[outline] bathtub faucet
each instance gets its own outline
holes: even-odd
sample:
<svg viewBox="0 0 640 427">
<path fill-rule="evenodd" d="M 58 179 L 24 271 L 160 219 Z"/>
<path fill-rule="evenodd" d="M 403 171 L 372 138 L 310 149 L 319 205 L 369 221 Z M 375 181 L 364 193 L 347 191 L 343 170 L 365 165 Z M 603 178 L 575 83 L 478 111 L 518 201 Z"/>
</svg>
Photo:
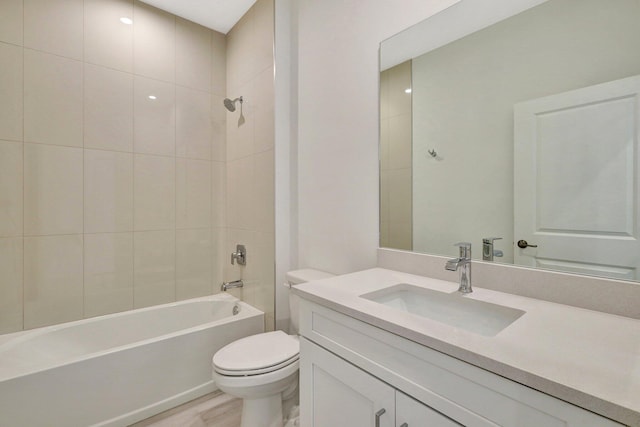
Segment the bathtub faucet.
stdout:
<svg viewBox="0 0 640 427">
<path fill-rule="evenodd" d="M 221 286 L 221 290 L 223 291 L 227 291 L 228 289 L 235 288 L 242 288 L 243 286 L 243 281 L 241 280 L 236 280 L 234 281 L 228 282 L 224 282 Z"/>
</svg>

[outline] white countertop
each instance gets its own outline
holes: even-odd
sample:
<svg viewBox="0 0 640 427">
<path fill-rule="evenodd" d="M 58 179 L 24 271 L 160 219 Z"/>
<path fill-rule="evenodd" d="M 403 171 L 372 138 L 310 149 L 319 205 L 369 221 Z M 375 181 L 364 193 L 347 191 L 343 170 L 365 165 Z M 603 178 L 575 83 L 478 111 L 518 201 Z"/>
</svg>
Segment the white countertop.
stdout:
<svg viewBox="0 0 640 427">
<path fill-rule="evenodd" d="M 474 287 L 474 292 L 464 297 L 493 303 L 522 310 L 526 313 L 495 336 L 483 336 L 402 311 L 359 297 L 361 295 L 397 284 L 404 283 L 450 293 L 457 290 L 458 284 L 379 268 L 363 271 L 299 285 L 293 288 L 295 293 L 302 297 L 454 357 L 627 425 L 640 427 L 640 320 L 613 315 Z"/>
</svg>

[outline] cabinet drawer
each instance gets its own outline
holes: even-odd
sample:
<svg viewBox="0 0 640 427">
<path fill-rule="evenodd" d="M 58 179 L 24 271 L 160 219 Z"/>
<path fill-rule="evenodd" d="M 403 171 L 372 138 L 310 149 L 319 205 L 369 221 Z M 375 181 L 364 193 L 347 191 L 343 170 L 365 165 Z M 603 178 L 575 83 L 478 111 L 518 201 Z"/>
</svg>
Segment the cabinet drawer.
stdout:
<svg viewBox="0 0 640 427">
<path fill-rule="evenodd" d="M 412 427 L 426 426 L 433 427 L 463 427 L 458 423 L 424 405 L 403 393 L 396 391 L 396 427 L 403 427 L 401 426 Z"/>
<path fill-rule="evenodd" d="M 301 334 L 307 338 L 438 411 L 466 426 L 571 427 L 613 427 L 622 425 L 603 417 L 441 353 L 393 334 L 306 300 L 301 300 L 300 324 Z"/>
</svg>

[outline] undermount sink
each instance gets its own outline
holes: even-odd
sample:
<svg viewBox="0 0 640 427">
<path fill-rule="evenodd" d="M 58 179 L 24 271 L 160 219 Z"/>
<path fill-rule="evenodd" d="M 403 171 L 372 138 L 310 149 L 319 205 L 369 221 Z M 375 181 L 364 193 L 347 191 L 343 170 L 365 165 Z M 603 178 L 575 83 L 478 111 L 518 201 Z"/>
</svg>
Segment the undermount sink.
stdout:
<svg viewBox="0 0 640 427">
<path fill-rule="evenodd" d="M 486 336 L 494 336 L 523 315 L 524 311 L 487 302 L 471 299 L 458 292 L 447 293 L 424 288 L 408 284 L 400 284 L 359 296 L 392 308 L 410 313 L 471 332 Z"/>
</svg>

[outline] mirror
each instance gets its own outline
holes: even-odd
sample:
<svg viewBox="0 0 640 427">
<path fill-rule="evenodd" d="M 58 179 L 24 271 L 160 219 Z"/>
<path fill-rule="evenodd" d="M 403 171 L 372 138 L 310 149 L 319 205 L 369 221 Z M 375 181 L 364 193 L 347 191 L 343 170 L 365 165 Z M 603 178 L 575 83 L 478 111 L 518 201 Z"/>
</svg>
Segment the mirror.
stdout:
<svg viewBox="0 0 640 427">
<path fill-rule="evenodd" d="M 627 280 L 640 280 L 640 244 L 637 237 L 640 220 L 639 150 L 640 38 L 640 0 L 463 0 L 380 44 L 380 246 L 433 254 L 457 256 L 456 241 L 470 241 L 473 245 L 473 258 Z"/>
</svg>

